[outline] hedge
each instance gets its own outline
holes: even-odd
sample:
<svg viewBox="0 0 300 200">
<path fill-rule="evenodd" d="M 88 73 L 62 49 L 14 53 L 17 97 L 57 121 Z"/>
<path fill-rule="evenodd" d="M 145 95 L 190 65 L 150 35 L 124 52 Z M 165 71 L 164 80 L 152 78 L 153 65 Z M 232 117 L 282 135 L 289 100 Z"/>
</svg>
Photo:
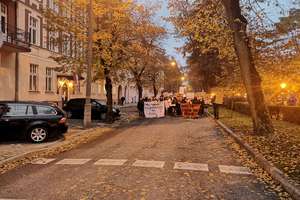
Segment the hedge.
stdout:
<svg viewBox="0 0 300 200">
<path fill-rule="evenodd" d="M 281 120 L 293 123 L 298 124 L 300 125 L 300 107 L 298 106 L 277 106 L 271 105 L 273 106 L 268 106 L 268 107 L 271 117 L 277 119 L 277 120 Z M 243 114 L 250 115 L 250 113 L 249 104 L 243 100 L 242 102 L 238 101 L 237 98 L 228 99 L 224 100 L 224 106 L 229 109 L 233 109 L 235 111 Z"/>
</svg>

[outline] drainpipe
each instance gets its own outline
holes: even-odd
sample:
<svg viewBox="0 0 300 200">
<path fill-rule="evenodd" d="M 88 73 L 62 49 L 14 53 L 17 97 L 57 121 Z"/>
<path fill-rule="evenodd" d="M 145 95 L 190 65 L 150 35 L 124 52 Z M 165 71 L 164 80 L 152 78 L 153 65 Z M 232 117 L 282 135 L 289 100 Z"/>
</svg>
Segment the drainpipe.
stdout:
<svg viewBox="0 0 300 200">
<path fill-rule="evenodd" d="M 15 59 L 15 101 L 18 101 L 19 99 L 19 54 L 20 53 L 16 52 Z M 18 6 L 18 1 L 15 1 L 15 26 L 17 32 L 17 22 Z"/>
<path fill-rule="evenodd" d="M 15 101 L 19 101 L 19 54 L 17 51 L 15 59 Z"/>
</svg>

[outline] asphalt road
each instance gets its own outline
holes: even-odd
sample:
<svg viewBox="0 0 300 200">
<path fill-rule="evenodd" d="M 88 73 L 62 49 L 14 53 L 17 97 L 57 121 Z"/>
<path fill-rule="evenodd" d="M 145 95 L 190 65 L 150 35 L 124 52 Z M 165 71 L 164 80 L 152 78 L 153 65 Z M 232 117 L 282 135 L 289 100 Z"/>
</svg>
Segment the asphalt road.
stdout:
<svg viewBox="0 0 300 200">
<path fill-rule="evenodd" d="M 239 199 L 246 200 L 279 199 L 275 194 L 265 189 L 265 185 L 259 181 L 256 177 L 235 158 L 234 153 L 227 146 L 222 135 L 220 134 L 213 121 L 207 118 L 196 120 L 191 120 L 179 118 L 164 118 L 166 119 L 144 120 L 132 126 L 123 128 L 102 138 L 73 150 L 59 155 L 53 158 L 42 159 L 33 164 L 29 164 L 18 169 L 6 173 L 0 176 L 0 199 L 26 199 L 59 200 L 96 199 L 122 200 L 131 199 L 148 199 L 152 200 L 169 199 L 226 199 L 230 200 Z"/>
</svg>

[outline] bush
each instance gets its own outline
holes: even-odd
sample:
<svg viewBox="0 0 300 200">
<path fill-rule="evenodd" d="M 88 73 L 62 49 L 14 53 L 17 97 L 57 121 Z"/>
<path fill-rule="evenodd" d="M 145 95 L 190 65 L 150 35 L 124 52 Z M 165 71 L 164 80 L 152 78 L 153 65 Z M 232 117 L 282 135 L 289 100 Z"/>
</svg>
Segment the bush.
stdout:
<svg viewBox="0 0 300 200">
<path fill-rule="evenodd" d="M 271 105 L 273 106 L 268 106 L 269 111 L 272 118 L 274 118 L 278 120 L 281 120 L 297 124 L 300 124 L 300 107 L 292 106 L 275 106 Z M 228 102 L 232 103 L 233 101 L 233 110 L 240 113 L 247 115 L 251 115 L 249 105 L 247 102 L 238 102 L 237 99 L 233 99 L 231 100 L 227 100 L 227 102 L 223 101 L 225 102 L 224 105 L 227 108 L 231 109 L 231 103 L 229 107 Z"/>
<path fill-rule="evenodd" d="M 282 106 L 281 105 L 280 110 L 282 114 L 282 118 L 285 122 L 286 121 L 293 123 L 300 124 L 300 107 L 298 106 L 299 107 L 293 106 Z"/>
<path fill-rule="evenodd" d="M 233 108 L 233 110 L 246 115 L 250 115 L 251 114 L 250 111 L 249 104 L 246 102 L 235 102 Z"/>
<path fill-rule="evenodd" d="M 235 103 L 238 102 L 247 102 L 247 99 L 243 97 L 224 97 L 223 105 L 227 108 L 230 109 L 232 109 L 232 105 L 233 107 Z"/>
</svg>

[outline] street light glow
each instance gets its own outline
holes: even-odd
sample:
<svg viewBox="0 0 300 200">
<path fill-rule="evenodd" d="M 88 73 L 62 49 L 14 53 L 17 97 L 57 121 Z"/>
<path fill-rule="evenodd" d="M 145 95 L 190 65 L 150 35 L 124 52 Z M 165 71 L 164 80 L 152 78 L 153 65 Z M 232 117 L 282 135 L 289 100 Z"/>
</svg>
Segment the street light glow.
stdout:
<svg viewBox="0 0 300 200">
<path fill-rule="evenodd" d="M 283 83 L 280 84 L 281 89 L 285 89 L 287 86 L 287 84 L 283 82 Z"/>
<path fill-rule="evenodd" d="M 68 85 L 69 88 L 73 88 L 73 83 L 71 82 L 69 82 Z"/>
<path fill-rule="evenodd" d="M 59 80 L 58 82 L 60 87 L 62 87 L 65 83 L 65 81 L 63 80 Z"/>
<path fill-rule="evenodd" d="M 181 76 L 181 80 L 184 81 L 185 79 L 184 75 L 182 78 Z"/>
<path fill-rule="evenodd" d="M 178 64 L 174 61 L 172 61 L 171 63 L 171 67 L 172 65 L 173 67 L 177 65 Z"/>
</svg>

